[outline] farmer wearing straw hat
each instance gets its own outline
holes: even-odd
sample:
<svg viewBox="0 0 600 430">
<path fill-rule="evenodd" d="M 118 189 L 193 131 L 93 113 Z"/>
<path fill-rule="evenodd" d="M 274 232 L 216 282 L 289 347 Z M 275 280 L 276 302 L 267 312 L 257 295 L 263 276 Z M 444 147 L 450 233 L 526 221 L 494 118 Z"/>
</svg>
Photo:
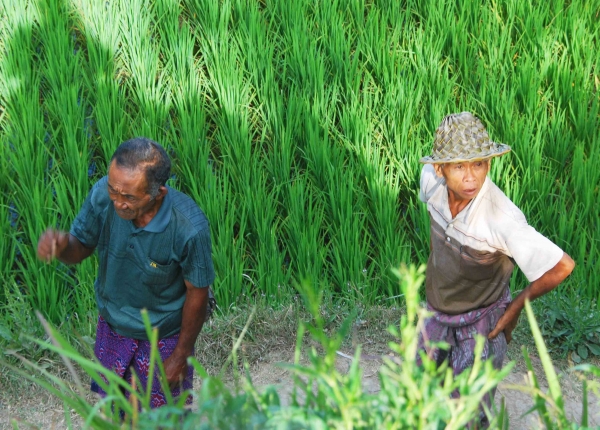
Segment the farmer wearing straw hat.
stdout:
<svg viewBox="0 0 600 430">
<path fill-rule="evenodd" d="M 47 229 L 38 242 L 38 258 L 48 262 L 55 258 L 67 264 L 77 264 L 98 250 L 99 272 L 94 286 L 99 313 L 95 349 L 95 355 L 104 366 L 130 382 L 134 371 L 144 387 L 147 383 L 151 348 L 141 314 L 142 309 L 146 309 L 152 326 L 158 328 L 158 347 L 172 395 L 177 398 L 182 390 L 192 389 L 193 370 L 186 360 L 193 352 L 195 342 L 204 322 L 211 301 L 210 286 L 214 280 L 209 223 L 203 212 L 191 198 L 167 186 L 171 165 L 168 155 L 158 143 L 146 138 L 134 138 L 121 144 L 113 154 L 107 175 L 93 186 L 69 232 Z M 151 389 L 151 407 L 157 407 L 166 403 L 166 396 L 155 376 Z M 92 381 L 92 390 L 102 395 L 106 394 L 101 381 Z M 186 400 L 191 403 L 191 395 Z"/>
<path fill-rule="evenodd" d="M 487 176 L 492 158 L 510 152 L 510 146 L 492 142 L 480 120 L 467 111 L 446 116 L 436 131 L 432 155 L 419 159 L 425 165 L 422 170 L 420 184 L 420 198 L 427 206 L 431 224 L 430 241 L 431 250 L 426 273 L 427 308 L 434 313 L 426 322 L 419 340 L 419 347 L 438 363 L 447 359 L 456 376 L 474 363 L 475 333 L 487 337 L 482 358 L 492 358 L 494 366 L 499 369 L 526 299 L 533 300 L 554 289 L 570 274 L 574 267 L 574 261 L 556 245 L 528 225 L 523 214 Z M 514 264 L 518 265 L 531 283 L 511 301 L 509 286 Z M 447 351 L 431 347 L 428 341 L 445 341 L 451 346 Z M 492 401 L 489 397 L 486 401 L 489 407 Z"/>
</svg>

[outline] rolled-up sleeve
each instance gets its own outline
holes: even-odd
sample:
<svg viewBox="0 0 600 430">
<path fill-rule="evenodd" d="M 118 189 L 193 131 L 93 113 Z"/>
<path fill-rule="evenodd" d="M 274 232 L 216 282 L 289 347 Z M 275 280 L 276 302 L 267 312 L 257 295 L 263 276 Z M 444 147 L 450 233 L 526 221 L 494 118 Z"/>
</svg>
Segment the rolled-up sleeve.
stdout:
<svg viewBox="0 0 600 430">
<path fill-rule="evenodd" d="M 532 282 L 538 279 L 557 264 L 563 256 L 563 250 L 551 241 L 525 222 L 521 222 L 514 225 L 509 236 L 506 241 L 507 248 L 521 270 L 530 282 Z"/>
<path fill-rule="evenodd" d="M 77 238 L 83 245 L 89 248 L 96 247 L 98 243 L 102 222 L 101 218 L 106 208 L 106 204 L 108 200 L 107 188 L 107 176 L 97 182 L 91 189 L 78 214 L 73 222 L 70 230 L 70 234 Z"/>
<path fill-rule="evenodd" d="M 185 256 L 181 263 L 184 279 L 197 287 L 206 287 L 212 285 L 215 279 L 215 275 L 212 258 L 212 247 L 209 227 L 197 231 L 196 235 L 192 236 L 188 241 L 186 245 Z"/>
</svg>

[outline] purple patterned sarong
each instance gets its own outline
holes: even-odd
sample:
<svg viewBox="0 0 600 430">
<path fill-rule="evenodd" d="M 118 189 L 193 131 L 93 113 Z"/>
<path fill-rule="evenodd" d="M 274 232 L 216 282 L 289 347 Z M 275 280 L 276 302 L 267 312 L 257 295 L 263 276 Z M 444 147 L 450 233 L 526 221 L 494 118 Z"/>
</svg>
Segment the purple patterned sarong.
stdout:
<svg viewBox="0 0 600 430">
<path fill-rule="evenodd" d="M 447 359 L 455 377 L 474 364 L 474 353 L 476 342 L 475 336 L 478 334 L 484 336 L 486 340 L 482 353 L 482 360 L 491 358 L 494 369 L 501 369 L 507 350 L 507 344 L 503 331 L 494 339 L 488 341 L 487 336 L 495 327 L 511 300 L 510 289 L 506 288 L 501 298 L 489 306 L 458 315 L 449 315 L 435 310 L 428 304 L 426 308 L 434 314 L 425 321 L 424 328 L 419 335 L 418 346 L 418 351 L 425 351 L 429 357 L 439 365 Z M 447 352 L 429 344 L 429 342 L 447 342 L 450 346 Z M 495 393 L 495 388 L 492 393 L 484 396 L 483 402 L 491 409 L 492 398 Z M 421 366 L 421 358 L 417 355 L 417 362 Z M 458 397 L 458 391 L 452 393 L 452 397 Z"/>
<path fill-rule="evenodd" d="M 98 321 L 95 348 L 95 355 L 103 366 L 124 378 L 130 384 L 133 370 L 136 374 L 143 388 L 146 389 L 150 363 L 151 345 L 149 341 L 128 338 L 120 335 L 112 330 L 108 323 L 100 315 Z M 155 408 L 166 404 L 166 398 L 158 380 L 159 374 L 157 369 L 153 379 L 151 397 L 151 407 Z M 171 355 L 179 338 L 179 333 L 158 341 L 158 348 L 160 356 L 163 361 Z M 178 397 L 182 390 L 191 390 L 193 386 L 193 366 L 188 366 L 187 374 L 181 385 L 171 391 L 174 398 Z M 90 389 L 104 397 L 107 393 L 93 380 Z M 186 404 L 192 404 L 192 398 L 190 394 L 186 400 Z M 126 393 L 127 398 L 130 393 Z"/>
</svg>

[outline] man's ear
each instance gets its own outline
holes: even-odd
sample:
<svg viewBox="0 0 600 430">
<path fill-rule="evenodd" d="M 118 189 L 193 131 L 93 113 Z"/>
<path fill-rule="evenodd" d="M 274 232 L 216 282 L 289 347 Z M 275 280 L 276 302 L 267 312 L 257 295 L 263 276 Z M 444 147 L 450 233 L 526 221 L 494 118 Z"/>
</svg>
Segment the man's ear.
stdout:
<svg viewBox="0 0 600 430">
<path fill-rule="evenodd" d="M 165 197 L 168 192 L 168 190 L 166 186 L 160 186 L 158 190 L 158 193 L 156 197 L 155 196 L 155 200 L 161 200 Z"/>
<path fill-rule="evenodd" d="M 443 168 L 443 164 L 433 164 L 434 169 L 437 176 L 441 178 L 445 178 L 442 168 Z"/>
</svg>

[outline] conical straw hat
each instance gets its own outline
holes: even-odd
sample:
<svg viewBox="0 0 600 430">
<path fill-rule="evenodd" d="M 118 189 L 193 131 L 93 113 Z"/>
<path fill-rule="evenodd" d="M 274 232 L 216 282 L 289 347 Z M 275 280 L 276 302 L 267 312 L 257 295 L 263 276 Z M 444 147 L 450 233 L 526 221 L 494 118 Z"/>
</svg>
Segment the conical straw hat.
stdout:
<svg viewBox="0 0 600 430">
<path fill-rule="evenodd" d="M 511 150 L 510 146 L 490 141 L 488 134 L 481 121 L 469 112 L 464 112 L 456 114 L 452 114 L 445 117 L 436 131 L 436 137 L 433 146 L 433 155 L 421 158 L 420 163 L 428 164 L 445 163 L 450 163 L 481 160 L 505 154 Z"/>
</svg>

